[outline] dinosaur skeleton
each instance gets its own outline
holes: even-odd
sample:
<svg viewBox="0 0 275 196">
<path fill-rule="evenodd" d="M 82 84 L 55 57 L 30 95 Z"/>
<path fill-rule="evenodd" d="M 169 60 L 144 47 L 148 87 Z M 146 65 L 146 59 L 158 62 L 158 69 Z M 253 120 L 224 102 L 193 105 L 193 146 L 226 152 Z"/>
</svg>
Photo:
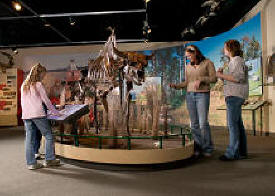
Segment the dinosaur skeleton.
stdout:
<svg viewBox="0 0 275 196">
<path fill-rule="evenodd" d="M 117 48 L 116 38 L 114 33 L 114 29 L 110 28 L 108 29 L 111 30 L 111 34 L 108 39 L 103 48 L 100 52 L 98 57 L 94 60 L 89 60 L 88 64 L 89 68 L 88 75 L 88 79 L 93 85 L 96 92 L 98 83 L 102 82 L 111 84 L 108 90 L 98 93 L 102 103 L 106 112 L 108 112 L 108 107 L 107 96 L 114 88 L 119 86 L 120 90 L 121 100 L 122 98 L 122 81 L 126 80 L 127 85 L 127 89 L 126 96 L 124 102 L 126 107 L 123 107 L 126 114 L 129 118 L 128 104 L 129 100 L 129 91 L 133 89 L 133 84 L 137 85 L 141 85 L 145 80 L 145 76 L 144 69 L 148 64 L 148 60 L 152 60 L 152 56 L 143 55 L 136 52 L 120 51 Z M 128 123 L 127 121 L 127 131 L 129 136 Z M 96 98 L 95 101 L 96 104 Z M 122 99 L 121 102 L 122 105 Z"/>
</svg>

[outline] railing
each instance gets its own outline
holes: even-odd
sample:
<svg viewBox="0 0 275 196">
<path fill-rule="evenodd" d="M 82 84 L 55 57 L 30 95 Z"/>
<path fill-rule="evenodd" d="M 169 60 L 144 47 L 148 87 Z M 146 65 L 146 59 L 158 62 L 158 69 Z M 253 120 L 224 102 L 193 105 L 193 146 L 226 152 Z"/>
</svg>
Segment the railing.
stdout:
<svg viewBox="0 0 275 196">
<path fill-rule="evenodd" d="M 131 150 L 131 140 L 134 139 L 151 139 L 158 140 L 159 142 L 159 149 L 162 149 L 163 144 L 163 140 L 168 139 L 170 139 L 176 137 L 181 137 L 182 141 L 182 146 L 185 146 L 186 142 L 186 140 L 185 142 L 186 135 L 191 142 L 192 138 L 192 135 L 189 128 L 180 126 L 178 125 L 169 125 L 171 133 L 170 135 L 150 136 L 109 136 L 89 135 L 85 135 L 69 134 L 65 134 L 61 133 L 57 134 L 53 134 L 56 136 L 60 136 L 60 142 L 63 143 L 63 137 L 73 137 L 74 139 L 74 145 L 78 147 L 79 145 L 79 138 L 97 138 L 98 140 L 98 148 L 101 149 L 102 149 L 102 139 L 123 139 L 127 140 L 127 149 L 130 150 Z M 181 132 L 177 134 L 173 134 L 173 133 L 175 129 L 179 129 L 180 131 Z M 184 131 L 185 128 L 185 132 Z"/>
</svg>

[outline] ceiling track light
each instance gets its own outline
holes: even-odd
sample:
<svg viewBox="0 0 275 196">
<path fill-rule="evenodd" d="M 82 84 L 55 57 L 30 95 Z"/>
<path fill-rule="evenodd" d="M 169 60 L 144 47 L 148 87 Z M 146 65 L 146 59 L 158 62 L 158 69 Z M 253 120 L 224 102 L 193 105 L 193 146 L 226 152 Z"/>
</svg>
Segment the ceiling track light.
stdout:
<svg viewBox="0 0 275 196">
<path fill-rule="evenodd" d="M 76 23 L 75 19 L 71 17 L 69 17 L 69 22 L 71 26 L 74 26 Z"/>
<path fill-rule="evenodd" d="M 150 0 L 145 0 L 146 5 L 149 1 L 150 3 Z"/>
<path fill-rule="evenodd" d="M 12 47 L 11 50 L 13 51 L 14 55 L 18 54 L 18 51 L 16 47 Z"/>
<path fill-rule="evenodd" d="M 152 30 L 151 29 L 149 25 L 147 20 L 142 23 L 144 23 L 143 28 L 143 34 L 147 39 Z"/>
<path fill-rule="evenodd" d="M 147 5 L 149 1 L 150 3 L 150 0 L 144 0 L 146 12 L 145 16 L 145 20 L 143 22 L 143 26 L 142 31 L 143 29 L 143 35 L 145 38 L 145 40 L 149 40 L 149 35 L 151 34 L 151 30 L 152 32 L 150 25 L 149 27 L 148 18 L 148 11 L 147 13 L 148 5 Z"/>
<path fill-rule="evenodd" d="M 45 23 L 44 26 L 46 27 L 50 27 L 52 25 L 49 23 Z"/>
<path fill-rule="evenodd" d="M 12 5 L 15 10 L 19 12 L 20 11 L 22 10 L 22 7 L 20 3 L 16 1 L 12 1 Z"/>
</svg>

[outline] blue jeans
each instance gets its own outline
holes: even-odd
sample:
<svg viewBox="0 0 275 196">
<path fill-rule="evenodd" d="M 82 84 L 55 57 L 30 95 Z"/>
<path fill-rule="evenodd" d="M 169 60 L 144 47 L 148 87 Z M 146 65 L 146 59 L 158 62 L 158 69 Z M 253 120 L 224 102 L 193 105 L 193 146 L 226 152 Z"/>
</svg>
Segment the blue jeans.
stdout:
<svg viewBox="0 0 275 196">
<path fill-rule="evenodd" d="M 33 124 L 33 129 L 36 129 L 36 131 L 34 131 L 35 139 L 34 148 L 35 154 L 38 154 L 39 152 L 41 141 L 42 135 L 41 133 L 34 123 Z"/>
<path fill-rule="evenodd" d="M 45 138 L 45 159 L 48 160 L 54 160 L 55 158 L 54 143 L 54 141 L 51 128 L 49 121 L 45 118 L 37 118 L 35 119 L 30 119 L 24 120 L 24 124 L 26 132 L 26 138 L 25 145 L 26 155 L 27 165 L 32 165 L 36 164 L 35 153 L 35 149 L 36 133 L 37 129 L 39 129 L 41 133 Z"/>
<path fill-rule="evenodd" d="M 42 136 L 41 132 L 39 130 L 33 122 L 33 129 L 37 128 L 36 129 L 35 133 L 34 131 L 35 137 L 35 142 L 34 146 L 35 150 L 35 154 L 38 154 L 39 152 L 41 142 Z M 42 104 L 43 108 L 46 114 L 47 114 L 47 107 L 43 102 Z"/>
<path fill-rule="evenodd" d="M 241 107 L 244 102 L 244 99 L 234 96 L 229 96 L 225 98 L 225 99 L 227 107 L 227 123 L 229 131 L 229 145 L 225 153 L 225 156 L 230 159 L 239 159 L 241 155 L 242 156 L 247 156 L 247 142 L 246 135 L 242 119 L 242 111 Z"/>
<path fill-rule="evenodd" d="M 191 124 L 191 129 L 195 144 L 195 151 L 199 151 L 200 152 L 202 151 L 206 153 L 212 153 L 213 149 L 213 145 L 211 137 L 211 132 L 208 120 L 209 107 L 210 101 L 210 93 L 208 92 L 204 93 L 192 92 L 188 92 L 186 96 L 187 110 L 188 108 Z"/>
</svg>

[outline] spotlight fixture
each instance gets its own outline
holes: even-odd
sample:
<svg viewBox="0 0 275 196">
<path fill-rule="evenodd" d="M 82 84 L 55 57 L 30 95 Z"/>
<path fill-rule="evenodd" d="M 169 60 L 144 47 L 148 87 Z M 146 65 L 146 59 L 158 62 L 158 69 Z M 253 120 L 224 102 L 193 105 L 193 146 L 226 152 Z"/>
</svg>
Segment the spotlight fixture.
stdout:
<svg viewBox="0 0 275 196">
<path fill-rule="evenodd" d="M 14 48 L 11 48 L 14 54 L 14 55 L 18 54 L 18 52 L 17 48 L 13 47 Z"/>
<path fill-rule="evenodd" d="M 46 27 L 50 27 L 52 25 L 49 23 L 45 23 L 44 26 Z"/>
<path fill-rule="evenodd" d="M 22 9 L 22 7 L 20 3 L 16 1 L 12 1 L 12 5 L 15 10 L 17 11 L 21 11 Z"/>
<path fill-rule="evenodd" d="M 71 26 L 74 26 L 76 22 L 74 18 L 70 17 L 69 16 L 69 21 Z"/>
<path fill-rule="evenodd" d="M 143 35 L 146 39 L 147 40 L 148 40 L 152 30 L 151 29 L 150 25 L 149 27 L 148 18 L 148 9 L 147 11 L 148 5 L 147 5 L 149 1 L 150 3 L 150 0 L 144 0 L 145 4 L 146 12 L 145 21 L 143 21 L 143 26 L 142 31 L 143 29 Z"/>
<path fill-rule="evenodd" d="M 150 26 L 149 26 L 147 21 L 144 21 L 143 30 L 143 34 L 144 36 L 148 36 L 151 32 L 151 30 Z"/>
</svg>

